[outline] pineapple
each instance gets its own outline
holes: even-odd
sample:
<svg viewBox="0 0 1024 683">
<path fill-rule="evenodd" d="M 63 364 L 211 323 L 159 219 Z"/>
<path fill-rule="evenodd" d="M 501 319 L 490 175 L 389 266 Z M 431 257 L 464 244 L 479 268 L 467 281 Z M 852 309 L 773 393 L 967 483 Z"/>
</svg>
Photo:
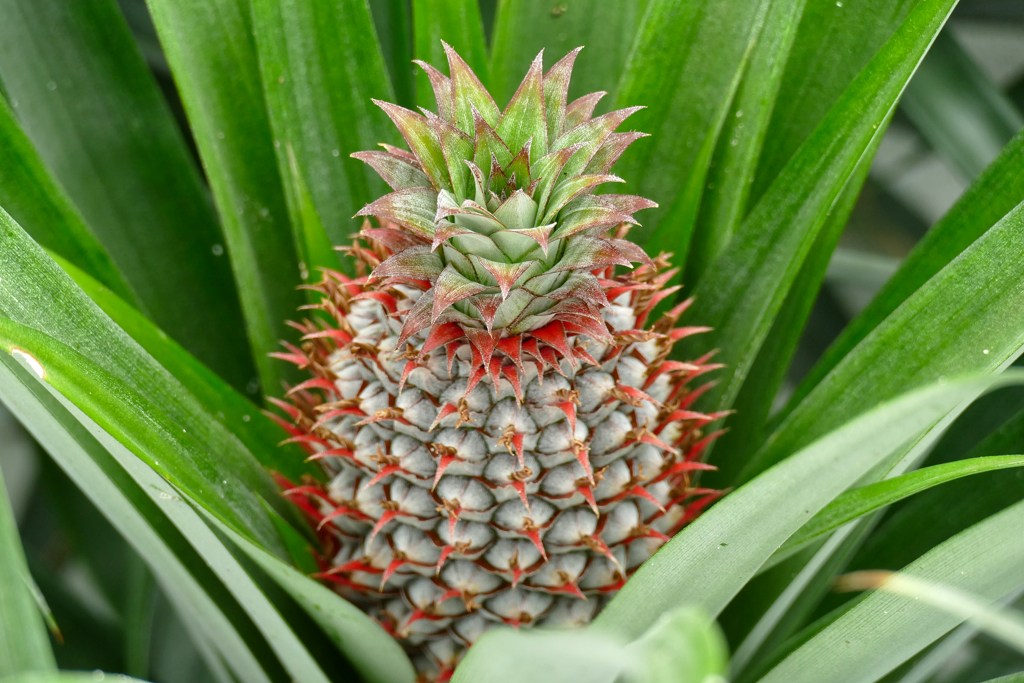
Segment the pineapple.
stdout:
<svg viewBox="0 0 1024 683">
<path fill-rule="evenodd" d="M 600 185 L 623 181 L 608 171 L 640 132 L 615 132 L 635 108 L 591 116 L 603 93 L 592 93 L 567 104 L 567 89 L 578 48 L 545 72 L 539 54 L 503 113 L 465 62 L 446 44 L 450 77 L 422 62 L 436 95 L 437 112 L 419 113 L 378 101 L 400 130 L 410 151 L 391 146 L 352 155 L 373 167 L 394 191 L 360 210 L 367 222 L 349 252 L 363 270 L 357 280 L 329 270 L 314 288 L 321 295 L 318 320 L 301 323 L 304 345 L 278 355 L 308 369 L 314 377 L 289 390 L 292 441 L 303 443 L 326 473 L 328 484 L 286 482 L 287 493 L 316 520 L 327 553 L 321 576 L 373 615 L 413 652 L 424 680 L 446 680 L 466 648 L 493 625 L 565 627 L 587 624 L 638 566 L 720 494 L 692 483 L 704 447 L 719 434 L 704 428 L 724 416 L 689 410 L 706 385 L 696 386 L 695 379 L 717 367 L 707 356 L 688 363 L 667 359 L 675 341 L 707 328 L 674 326 L 689 301 L 651 322 L 654 306 L 676 292 L 665 254 L 653 259 L 624 237 L 636 211 L 656 205 L 638 196 L 592 193 Z"/>
</svg>

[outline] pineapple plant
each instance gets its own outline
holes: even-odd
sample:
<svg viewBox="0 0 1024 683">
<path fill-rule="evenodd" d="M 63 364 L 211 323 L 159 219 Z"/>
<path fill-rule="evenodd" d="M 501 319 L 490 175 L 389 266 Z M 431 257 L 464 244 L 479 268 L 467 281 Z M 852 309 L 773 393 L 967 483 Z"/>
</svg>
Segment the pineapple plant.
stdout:
<svg viewBox="0 0 1024 683">
<path fill-rule="evenodd" d="M 287 486 L 326 534 L 326 577 L 383 623 L 389 632 L 422 652 L 421 668 L 432 680 L 449 677 L 463 651 L 492 625 L 584 626 L 636 568 L 719 495 L 694 483 L 695 472 L 712 468 L 699 457 L 717 433 L 706 428 L 724 416 L 690 409 L 706 388 L 703 375 L 717 368 L 707 355 L 689 362 L 668 359 L 676 342 L 707 328 L 674 326 L 691 301 L 684 301 L 654 320 L 655 307 L 675 293 L 666 253 L 653 259 L 625 238 L 636 212 L 655 204 L 631 195 L 593 194 L 597 186 L 622 180 L 609 173 L 615 161 L 641 133 L 616 131 L 633 109 L 591 116 L 603 92 L 566 100 L 578 47 L 545 71 L 541 53 L 502 112 L 463 58 L 446 44 L 449 76 L 421 61 L 433 85 L 438 111 L 421 115 L 393 104 L 377 102 L 399 128 L 411 152 L 393 147 L 352 155 L 373 167 L 393 190 L 358 212 L 371 217 L 349 251 L 363 275 L 354 279 L 328 269 L 316 289 L 329 325 L 310 320 L 299 326 L 305 344 L 278 355 L 313 374 L 289 391 L 292 440 L 306 445 L 328 475 L 323 486 Z"/>
<path fill-rule="evenodd" d="M 1024 671 L 1024 660 L 973 629 L 1014 619 L 988 609 L 1017 600 L 1024 583 L 1020 359 L 1024 326 L 1024 184 L 1020 104 L 959 19 L 993 16 L 985 4 L 938 0 L 594 0 L 544 1 L 0 0 L 0 402 L 0 471 L 0 682 L 129 677 L 161 683 L 412 682 L 753 683 L 975 682 Z"/>
</svg>

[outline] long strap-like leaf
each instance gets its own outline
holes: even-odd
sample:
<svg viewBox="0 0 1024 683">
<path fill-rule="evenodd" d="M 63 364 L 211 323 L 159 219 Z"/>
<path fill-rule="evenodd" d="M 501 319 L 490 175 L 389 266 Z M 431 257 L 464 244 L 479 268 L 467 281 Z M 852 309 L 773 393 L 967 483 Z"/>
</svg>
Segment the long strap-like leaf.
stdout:
<svg viewBox="0 0 1024 683">
<path fill-rule="evenodd" d="M 354 152 L 376 148 L 379 143 L 398 143 L 398 137 L 386 114 L 373 104 L 372 99 L 392 101 L 394 96 L 366 0 L 338 0 L 326 3 L 303 0 L 253 0 L 252 17 L 259 63 L 258 83 L 252 87 L 262 87 L 281 176 L 287 178 L 291 175 L 288 148 L 292 150 L 299 170 L 329 237 L 335 245 L 347 245 L 360 225 L 352 218 L 363 206 L 387 192 L 386 186 L 369 166 L 349 156 Z M 301 224 L 302 203 L 294 193 L 288 194 L 293 227 Z"/>
<path fill-rule="evenodd" d="M 839 0 L 842 4 L 815 0 L 806 3 L 780 86 L 750 192 L 750 209 L 757 202 L 798 150 L 811 136 L 844 92 L 922 0 L 857 0 L 856 4 Z"/>
<path fill-rule="evenodd" d="M 730 421 L 729 431 L 713 445 L 707 456 L 719 469 L 710 473 L 705 482 L 711 486 L 728 486 L 734 484 L 738 474 L 763 443 L 766 420 L 784 380 L 812 310 L 819 296 L 828 267 L 870 170 L 874 156 L 888 126 L 886 121 L 861 159 L 830 211 L 749 370 L 748 375 L 733 404 L 734 414 Z"/>
<path fill-rule="evenodd" d="M 289 435 L 253 404 L 168 337 L 149 320 L 86 274 L 55 256 L 56 261 L 92 301 L 96 303 L 107 315 L 203 404 L 208 412 L 241 440 L 263 466 L 273 472 L 279 472 L 293 481 L 299 481 L 303 476 L 314 475 L 316 471 L 304 461 L 305 453 L 295 445 L 279 445 Z"/>
<path fill-rule="evenodd" d="M 762 469 L 881 400 L 946 375 L 968 372 L 995 372 L 1012 362 L 1024 348 L 1024 228 L 1024 202 L 977 240 L 972 246 L 929 281 L 870 334 L 789 414 L 746 468 L 746 477 Z"/>
<path fill-rule="evenodd" d="M 141 307 L 135 295 L 66 194 L 45 166 L 37 151 L 23 132 L 5 98 L 0 95 L 0 204 L 44 246 L 57 251 L 77 266 L 90 274 L 127 301 Z"/>
<path fill-rule="evenodd" d="M 828 680 L 833 683 L 872 683 L 964 621 L 964 617 L 935 608 L 924 601 L 878 591 L 868 596 L 824 628 L 760 679 L 761 683 L 808 683 Z M 935 548 L 903 570 L 911 576 L 979 596 L 987 601 L 994 601 L 1024 585 L 1024 535 L 1020 532 L 1024 519 L 1024 503 L 1017 504 L 985 520 Z"/>
<path fill-rule="evenodd" d="M 478 3 L 474 0 L 412 0 L 412 13 L 415 57 L 436 67 L 448 76 L 447 60 L 441 41 L 448 43 L 462 56 L 486 86 L 490 83 L 484 32 Z M 437 107 L 433 89 L 429 79 L 422 69 L 415 67 L 417 105 L 433 110 Z M 492 86 L 491 94 L 500 95 Z M 499 96 L 499 101 L 504 102 L 505 98 Z"/>
<path fill-rule="evenodd" d="M 296 377 L 289 365 L 266 356 L 279 349 L 279 339 L 295 339 L 294 331 L 285 325 L 304 301 L 295 288 L 301 281 L 272 134 L 265 106 L 248 0 L 147 0 L 150 11 L 181 96 L 218 209 L 245 318 L 244 325 L 265 394 L 280 395 L 283 382 Z"/>
<path fill-rule="evenodd" d="M 992 226 L 1024 199 L 1024 175 L 1018 172 L 1020 160 L 1024 154 L 1024 131 L 1010 142 L 999 156 L 971 186 L 941 221 L 930 230 L 873 300 L 843 331 L 801 383 L 783 412 L 782 417 L 791 413 L 837 365 L 885 319 L 931 278 L 957 257 Z"/>
<path fill-rule="evenodd" d="M 675 205 L 676 198 L 688 185 L 690 176 L 705 177 L 710 151 L 700 165 L 695 163 L 705 146 L 714 149 L 714 140 L 705 140 L 709 134 L 715 138 L 727 111 L 747 56 L 761 28 L 768 5 L 767 0 L 651 0 L 636 35 L 617 93 L 616 106 L 647 106 L 630 120 L 637 129 L 651 134 L 650 138 L 638 141 L 622 156 L 617 173 L 628 180 L 636 193 L 658 202 L 661 208 L 644 212 L 643 225 L 632 229 L 630 237 L 642 245 L 655 228 L 681 234 L 687 242 L 696 212 L 687 206 L 685 211 Z M 685 243 L 670 250 L 685 253 Z"/>
<path fill-rule="evenodd" d="M 1003 382 L 1022 382 L 1021 374 L 996 378 L 939 382 L 870 411 L 814 443 L 726 497 L 670 541 L 634 575 L 597 618 L 595 626 L 635 639 L 657 616 L 676 605 L 693 602 L 716 616 L 764 563 L 798 529 L 821 509 L 905 442 L 928 429 L 957 405 L 974 397 L 982 389 Z"/>
<path fill-rule="evenodd" d="M 570 86 L 569 100 L 594 92 L 612 90 L 619 81 L 635 36 L 650 0 L 583 0 L 555 5 L 529 0 L 502 0 L 499 4 L 494 26 L 490 67 L 491 91 L 501 106 L 510 99 L 530 64 L 540 50 L 545 49 L 545 63 L 550 65 L 572 50 L 581 46 L 585 48 L 578 57 Z M 608 109 L 612 103 L 607 101 L 600 104 L 598 112 Z"/>
<path fill-rule="evenodd" d="M 179 129 L 114 0 L 67 3 L 63 0 L 1 0 L 0 11 L 0 76 L 15 114 L 40 155 L 156 324 L 240 389 L 253 379 L 253 365 L 246 347 L 238 301 L 215 212 Z M 250 194 L 254 212 L 265 199 L 255 192 Z"/>
<path fill-rule="evenodd" d="M 30 590 L 28 569 L 14 516 L 1 473 L 0 476 L 0 678 L 26 671 L 47 671 L 56 669 L 56 664 L 43 618 Z"/>
<path fill-rule="evenodd" d="M 727 115 L 709 166 L 706 182 L 702 183 L 704 196 L 688 252 L 684 280 L 689 289 L 695 287 L 706 268 L 725 249 L 746 214 L 747 202 L 769 124 L 806 0 L 773 0 L 758 38 L 752 50 L 738 90 Z"/>
<path fill-rule="evenodd" d="M 722 349 L 719 359 L 728 365 L 720 384 L 709 392 L 706 404 L 725 408 L 730 407 L 770 327 L 825 220 L 829 210 L 891 110 L 923 55 L 955 5 L 955 0 L 922 0 L 906 21 L 855 80 L 750 213 L 728 248 L 711 266 L 695 292 L 696 299 L 688 318 L 715 328 L 714 335 L 697 335 L 687 346 L 687 352 L 699 354 L 716 347 Z"/>
<path fill-rule="evenodd" d="M 973 180 L 996 158 L 1007 143 L 1024 125 L 1024 117 L 1006 94 L 976 65 L 950 32 L 946 31 L 941 34 L 908 87 L 902 102 L 902 108 L 934 149 L 953 164 L 963 178 Z"/>
<path fill-rule="evenodd" d="M 157 506 L 78 420 L 12 356 L 4 353 L 0 357 L 0 396 L 6 405 L 96 506 L 149 564 L 166 592 L 185 618 L 198 628 L 197 637 L 216 643 L 216 651 L 241 679 L 255 683 L 270 683 L 262 663 L 266 646 L 252 637 L 254 630 L 224 588 Z"/>
<path fill-rule="evenodd" d="M 807 544 L 857 518 L 925 490 L 966 476 L 1008 468 L 1024 466 L 1024 456 L 1007 455 L 971 458 L 925 468 L 848 491 L 833 501 L 784 544 L 762 571 Z"/>
<path fill-rule="evenodd" d="M 95 305 L 20 227 L 0 209 L 0 318 L 6 351 L 17 346 L 43 362 L 42 372 L 97 420 L 120 437 L 174 483 L 193 494 L 266 547 L 278 553 L 285 552 L 260 500 L 281 504 L 277 486 L 249 451 L 186 389 Z"/>
<path fill-rule="evenodd" d="M 242 537 L 211 517 L 211 522 L 257 564 L 301 606 L 320 627 L 326 635 L 341 651 L 368 683 L 411 683 L 415 676 L 411 663 L 395 639 L 370 617 L 317 580 L 306 576 Z"/>
</svg>

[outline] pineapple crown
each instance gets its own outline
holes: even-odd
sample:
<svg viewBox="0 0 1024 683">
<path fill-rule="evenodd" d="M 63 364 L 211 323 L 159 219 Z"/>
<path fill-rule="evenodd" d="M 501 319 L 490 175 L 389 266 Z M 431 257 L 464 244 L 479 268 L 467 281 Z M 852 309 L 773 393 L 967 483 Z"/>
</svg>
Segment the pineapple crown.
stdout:
<svg viewBox="0 0 1024 683">
<path fill-rule="evenodd" d="M 376 217 L 378 228 L 366 223 L 361 235 L 384 246 L 387 257 L 372 271 L 369 281 L 410 285 L 426 290 L 406 318 L 400 343 L 424 329 L 441 344 L 467 335 L 473 343 L 484 334 L 490 341 L 543 330 L 562 338 L 567 334 L 585 334 L 600 341 L 612 339 L 599 309 L 609 303 L 604 289 L 613 284 L 596 276 L 603 270 L 640 262 L 654 269 L 653 261 L 638 246 L 621 238 L 637 210 L 657 206 L 647 199 L 631 195 L 592 194 L 600 184 L 624 181 L 608 172 L 624 150 L 644 133 L 615 131 L 639 106 L 592 117 L 594 108 L 606 92 L 595 92 L 567 104 L 567 90 L 578 47 L 544 73 L 541 51 L 503 113 L 465 61 L 445 43 L 451 78 L 419 60 L 433 87 L 438 111 L 418 113 L 393 104 L 374 100 L 397 125 L 411 152 L 382 143 L 383 151 L 364 151 L 351 155 L 369 164 L 394 191 L 363 208 L 357 215 Z M 615 237 L 607 234 L 618 225 Z"/>
</svg>

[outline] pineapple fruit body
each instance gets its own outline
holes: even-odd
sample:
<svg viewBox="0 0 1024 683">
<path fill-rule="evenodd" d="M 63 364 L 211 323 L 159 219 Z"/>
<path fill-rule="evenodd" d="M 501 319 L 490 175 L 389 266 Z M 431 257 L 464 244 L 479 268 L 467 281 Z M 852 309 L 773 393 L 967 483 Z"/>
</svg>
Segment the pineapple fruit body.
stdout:
<svg viewBox="0 0 1024 683">
<path fill-rule="evenodd" d="M 324 544 L 323 577 L 375 617 L 413 652 L 425 680 L 446 680 L 467 646 L 493 625 L 566 627 L 586 624 L 645 560 L 719 494 L 693 484 L 703 448 L 718 434 L 704 428 L 721 417 L 690 410 L 701 391 L 695 379 L 716 367 L 707 356 L 688 363 L 668 359 L 674 342 L 706 328 L 675 326 L 688 301 L 649 324 L 654 307 L 678 289 L 664 286 L 675 272 L 623 239 L 633 212 L 653 204 L 638 197 L 592 194 L 616 158 L 639 134 L 614 132 L 629 110 L 592 118 L 594 95 L 566 105 L 565 94 L 576 50 L 543 75 L 539 56 L 505 112 L 500 114 L 464 62 L 448 48 L 451 79 L 424 65 L 437 93 L 439 114 L 421 115 L 384 104 L 412 149 L 355 154 L 376 168 L 395 191 L 360 212 L 373 217 L 349 251 L 363 271 L 358 279 L 328 270 L 319 286 L 321 317 L 301 323 L 305 343 L 280 356 L 311 370 L 312 378 L 289 391 L 289 429 L 324 469 L 327 482 L 288 483 L 286 492 L 316 520 Z M 641 263 L 626 274 L 615 269 Z"/>
</svg>

